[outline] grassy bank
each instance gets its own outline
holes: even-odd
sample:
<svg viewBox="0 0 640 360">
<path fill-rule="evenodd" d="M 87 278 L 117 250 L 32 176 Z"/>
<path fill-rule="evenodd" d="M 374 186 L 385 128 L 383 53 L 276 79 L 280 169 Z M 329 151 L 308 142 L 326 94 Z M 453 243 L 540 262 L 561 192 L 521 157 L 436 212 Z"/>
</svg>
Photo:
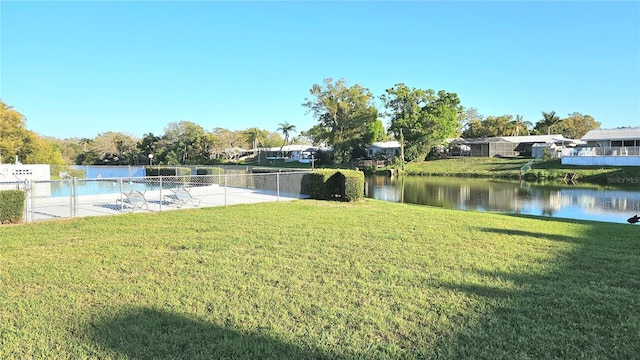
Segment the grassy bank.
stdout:
<svg viewBox="0 0 640 360">
<path fill-rule="evenodd" d="M 523 176 L 520 169 L 532 159 L 495 158 L 457 158 L 411 163 L 405 165 L 405 174 L 410 175 L 448 176 L 465 177 L 489 177 L 519 179 Z M 562 165 L 559 159 L 534 164 L 531 169 L 523 178 L 530 180 L 549 181 L 559 181 L 576 173 L 578 181 L 607 185 L 640 185 L 640 167 L 605 167 L 583 166 Z"/>
<path fill-rule="evenodd" d="M 640 327 L 640 250 L 638 226 L 456 211 L 368 200 L 350 204 L 312 201 L 299 201 L 116 216 L 0 227 L 0 358 L 200 359 L 219 358 L 250 359 L 322 358 L 333 359 L 434 358 L 449 359 L 472 358 L 509 359 L 595 358 L 622 359 L 638 356 Z"/>
</svg>

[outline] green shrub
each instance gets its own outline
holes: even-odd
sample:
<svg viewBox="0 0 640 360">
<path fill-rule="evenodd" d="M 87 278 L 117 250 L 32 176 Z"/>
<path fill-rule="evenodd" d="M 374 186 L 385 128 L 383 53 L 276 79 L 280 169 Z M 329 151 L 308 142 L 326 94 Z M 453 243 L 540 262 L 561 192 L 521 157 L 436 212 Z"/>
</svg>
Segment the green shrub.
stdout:
<svg viewBox="0 0 640 360">
<path fill-rule="evenodd" d="M 224 169 L 219 167 L 198 167 L 195 174 L 200 176 L 196 177 L 192 177 L 191 180 L 192 183 L 209 184 L 217 184 L 221 182 L 220 176 L 224 175 Z"/>
<path fill-rule="evenodd" d="M 313 172 L 307 175 L 303 187 L 304 191 L 314 199 L 324 200 L 355 201 L 364 198 L 364 173 L 356 170 L 350 170 L 324 169 Z"/>
<path fill-rule="evenodd" d="M 50 175 L 52 180 L 56 180 L 61 179 L 61 174 L 65 174 L 64 178 L 74 178 L 72 177 L 81 178 L 86 178 L 86 170 L 74 169 L 68 165 L 50 165 Z"/>
<path fill-rule="evenodd" d="M 188 167 L 179 167 L 149 166 L 145 166 L 146 176 L 187 176 L 191 175 L 191 169 Z"/>
<path fill-rule="evenodd" d="M 223 175 L 224 173 L 224 169 L 219 167 L 198 167 L 196 171 L 196 175 Z"/>
<path fill-rule="evenodd" d="M 0 224 L 13 223 L 18 223 L 22 222 L 24 210 L 25 192 L 20 190 L 7 190 L 3 191 L 0 191 Z"/>
</svg>

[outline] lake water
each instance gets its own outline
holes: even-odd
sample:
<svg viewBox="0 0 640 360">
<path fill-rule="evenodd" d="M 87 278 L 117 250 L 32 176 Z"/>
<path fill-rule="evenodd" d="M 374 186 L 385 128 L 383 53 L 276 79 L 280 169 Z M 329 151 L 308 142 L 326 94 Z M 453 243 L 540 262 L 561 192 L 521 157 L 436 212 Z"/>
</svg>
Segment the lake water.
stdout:
<svg viewBox="0 0 640 360">
<path fill-rule="evenodd" d="M 410 176 L 396 177 L 372 176 L 366 178 L 365 193 L 367 197 L 381 200 L 425 205 L 464 210 L 536 215 L 560 218 L 591 220 L 620 223 L 626 223 L 626 219 L 636 214 L 640 214 L 640 189 L 608 189 L 596 187 L 541 185 L 527 182 L 445 177 Z"/>
</svg>

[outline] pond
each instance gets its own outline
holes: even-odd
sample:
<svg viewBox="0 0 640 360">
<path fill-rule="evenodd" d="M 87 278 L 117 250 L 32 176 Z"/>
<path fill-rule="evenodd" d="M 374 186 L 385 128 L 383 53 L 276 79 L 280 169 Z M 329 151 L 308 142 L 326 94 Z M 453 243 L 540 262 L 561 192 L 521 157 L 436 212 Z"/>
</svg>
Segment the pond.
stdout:
<svg viewBox="0 0 640 360">
<path fill-rule="evenodd" d="M 640 212 L 640 189 L 610 189 L 598 187 L 547 185 L 543 185 L 527 182 L 445 177 L 409 176 L 398 177 L 372 176 L 366 178 L 365 193 L 367 197 L 381 200 L 426 205 L 454 209 L 536 215 L 552 217 L 622 223 L 626 223 L 626 219 Z"/>
</svg>

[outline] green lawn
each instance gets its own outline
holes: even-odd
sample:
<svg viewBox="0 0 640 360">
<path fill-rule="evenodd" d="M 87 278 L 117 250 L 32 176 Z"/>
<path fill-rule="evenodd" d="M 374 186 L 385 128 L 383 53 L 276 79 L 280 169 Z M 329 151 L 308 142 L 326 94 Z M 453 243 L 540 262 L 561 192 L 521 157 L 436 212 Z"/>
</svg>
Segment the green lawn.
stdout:
<svg viewBox="0 0 640 360">
<path fill-rule="evenodd" d="M 491 158 L 472 158 L 455 158 L 409 163 L 405 165 L 405 173 L 408 175 L 441 175 L 452 176 L 501 177 L 516 178 L 521 175 L 520 169 L 532 159 Z"/>
<path fill-rule="evenodd" d="M 521 168 L 532 159 L 504 158 L 469 158 L 455 158 L 409 163 L 405 165 L 405 174 L 410 175 L 445 176 L 467 177 L 522 178 Z M 582 182 L 621 187 L 640 187 L 640 167 L 614 167 L 562 165 L 559 159 L 545 162 L 535 163 L 530 171 L 523 177 L 528 180 L 551 181 L 560 181 L 564 178 L 576 173 L 578 183 Z"/>
<path fill-rule="evenodd" d="M 640 352 L 640 226 L 457 211 L 370 200 L 353 203 L 322 202 L 309 200 L 77 219 L 0 227 L 0 359 L 254 359 L 258 358 L 395 359 L 399 358 L 478 359 L 632 359 Z"/>
</svg>

